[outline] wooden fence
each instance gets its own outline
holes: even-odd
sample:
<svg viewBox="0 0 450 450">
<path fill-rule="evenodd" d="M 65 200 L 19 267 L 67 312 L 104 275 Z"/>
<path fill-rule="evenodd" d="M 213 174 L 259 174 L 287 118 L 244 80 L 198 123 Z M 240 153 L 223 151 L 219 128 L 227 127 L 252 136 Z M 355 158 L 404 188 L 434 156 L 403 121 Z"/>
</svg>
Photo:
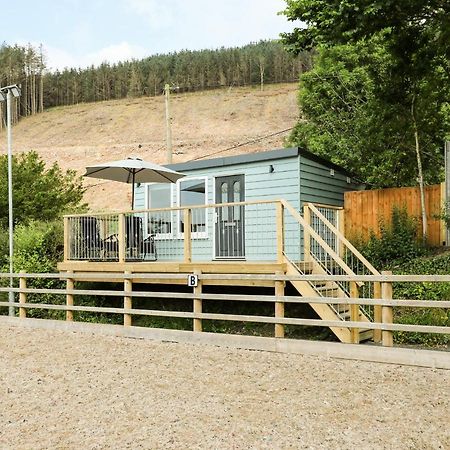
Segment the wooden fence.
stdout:
<svg viewBox="0 0 450 450">
<path fill-rule="evenodd" d="M 369 238 L 371 231 L 379 235 L 379 224 L 381 219 L 389 223 L 394 206 L 405 207 L 409 215 L 417 219 L 419 237 L 422 233 L 420 195 L 419 187 L 405 187 L 363 191 L 353 191 L 345 193 L 344 207 L 345 211 L 345 235 L 352 239 L 358 238 L 364 240 Z M 425 187 L 425 198 L 428 223 L 428 243 L 433 246 L 447 245 L 445 224 L 438 218 L 444 205 L 445 197 L 444 183 Z"/>
<path fill-rule="evenodd" d="M 246 322 L 269 324 L 274 325 L 274 335 L 283 338 L 285 325 L 332 327 L 346 327 L 356 331 L 361 328 L 373 330 L 380 334 L 381 345 L 393 347 L 393 331 L 420 333 L 450 334 L 450 328 L 445 326 L 417 325 L 395 323 L 393 319 L 393 307 L 408 308 L 450 308 L 450 300 L 437 301 L 394 299 L 392 295 L 394 282 L 408 283 L 413 282 L 450 282 L 450 275 L 394 275 L 386 272 L 381 275 L 326 275 L 322 274 L 289 276 L 280 274 L 274 275 L 210 274 L 198 274 L 198 283 L 191 293 L 141 291 L 133 290 L 133 283 L 154 280 L 177 276 L 185 278 L 187 274 L 159 274 L 103 273 L 104 281 L 122 279 L 123 283 L 123 290 L 75 289 L 75 281 L 81 276 L 86 280 L 87 274 L 13 274 L 14 279 L 19 279 L 18 287 L 0 287 L 0 293 L 13 292 L 18 295 L 18 302 L 0 301 L 0 307 L 7 307 L 14 315 L 17 308 L 20 319 L 27 320 L 27 309 L 57 310 L 66 312 L 65 321 L 74 322 L 74 312 L 85 312 L 123 315 L 123 327 L 130 327 L 134 316 L 155 316 L 160 317 L 192 319 L 192 332 L 199 333 L 203 330 L 202 324 L 204 320 L 212 320 Z M 301 304 L 314 303 L 321 304 L 372 305 L 382 310 L 375 322 L 359 322 L 358 318 L 346 321 L 284 317 L 284 305 L 288 303 Z M 351 298 L 286 296 L 284 290 L 285 281 L 312 281 L 351 282 L 353 293 L 358 293 L 358 286 L 366 282 L 380 283 L 380 298 L 360 298 L 356 295 Z M 225 284 L 230 280 L 238 280 L 244 278 L 260 282 L 261 280 L 273 282 L 275 287 L 274 295 L 211 294 L 202 292 L 202 284 L 212 280 L 220 280 Z M 273 316 L 268 316 L 235 314 L 207 313 L 203 312 L 203 301 L 266 302 L 273 304 Z M 154 310 L 142 308 L 133 309 L 134 298 L 181 299 L 193 301 L 189 311 L 169 311 L 165 309 Z M 123 298 L 123 307 L 103 307 L 76 305 L 76 297 L 81 295 L 119 297 Z M 30 279 L 64 279 L 67 287 L 58 289 L 26 287 Z M 65 300 L 59 304 L 27 302 L 28 294 L 55 294 L 64 296 Z M 0 280 L 9 278 L 11 274 L 0 274 Z"/>
</svg>

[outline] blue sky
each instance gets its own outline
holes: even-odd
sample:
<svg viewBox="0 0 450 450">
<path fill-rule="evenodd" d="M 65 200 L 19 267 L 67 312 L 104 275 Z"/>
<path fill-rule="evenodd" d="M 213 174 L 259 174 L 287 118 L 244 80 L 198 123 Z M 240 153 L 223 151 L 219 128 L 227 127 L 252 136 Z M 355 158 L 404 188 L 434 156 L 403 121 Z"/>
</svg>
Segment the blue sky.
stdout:
<svg viewBox="0 0 450 450">
<path fill-rule="evenodd" d="M 291 30 L 294 25 L 276 13 L 286 7 L 283 0 L 100 0 L 22 0 L 2 5 L 2 22 L 0 42 L 43 45 L 46 50 L 48 64 L 52 69 L 68 66 L 84 67 L 91 64 L 97 65 L 104 61 L 114 62 L 132 58 L 140 58 L 154 54 L 187 49 L 217 48 L 223 46 L 238 46 L 264 39 L 277 38 L 280 32 Z"/>
</svg>

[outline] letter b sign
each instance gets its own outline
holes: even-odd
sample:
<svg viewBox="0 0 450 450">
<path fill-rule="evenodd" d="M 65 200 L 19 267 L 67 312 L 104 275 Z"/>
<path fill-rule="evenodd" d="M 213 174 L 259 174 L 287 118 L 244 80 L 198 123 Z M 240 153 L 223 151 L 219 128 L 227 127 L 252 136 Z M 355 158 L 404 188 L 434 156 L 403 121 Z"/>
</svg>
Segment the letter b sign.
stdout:
<svg viewBox="0 0 450 450">
<path fill-rule="evenodd" d="M 198 275 L 190 274 L 188 276 L 187 283 L 189 287 L 197 287 L 198 283 Z"/>
</svg>

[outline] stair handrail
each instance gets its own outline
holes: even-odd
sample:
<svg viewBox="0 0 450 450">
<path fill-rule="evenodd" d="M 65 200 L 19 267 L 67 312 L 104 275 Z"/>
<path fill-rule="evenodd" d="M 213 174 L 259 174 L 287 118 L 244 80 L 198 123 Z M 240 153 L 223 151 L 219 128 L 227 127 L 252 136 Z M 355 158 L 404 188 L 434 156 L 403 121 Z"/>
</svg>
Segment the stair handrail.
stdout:
<svg viewBox="0 0 450 450">
<path fill-rule="evenodd" d="M 373 275 L 381 275 L 379 271 L 373 267 L 370 263 L 345 237 L 312 203 L 307 203 L 308 206 L 316 215 L 339 239 L 342 244 L 347 247 Z"/>
<path fill-rule="evenodd" d="M 324 240 L 307 222 L 296 209 L 291 206 L 287 201 L 281 200 L 283 205 L 291 214 L 303 227 L 322 247 L 335 261 L 344 271 L 348 275 L 352 276 L 356 275 L 353 271 L 345 262 Z M 357 285 L 363 285 L 363 282 L 358 282 Z"/>
</svg>

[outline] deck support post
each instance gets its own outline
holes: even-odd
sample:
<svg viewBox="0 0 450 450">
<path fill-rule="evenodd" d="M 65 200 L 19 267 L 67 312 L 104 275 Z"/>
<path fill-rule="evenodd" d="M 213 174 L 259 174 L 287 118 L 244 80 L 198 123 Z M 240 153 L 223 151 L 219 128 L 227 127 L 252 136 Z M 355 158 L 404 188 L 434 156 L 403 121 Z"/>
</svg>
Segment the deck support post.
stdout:
<svg viewBox="0 0 450 450">
<path fill-rule="evenodd" d="M 66 287 L 67 290 L 73 290 L 74 288 L 74 280 L 71 276 L 73 275 L 73 272 L 67 272 Z M 74 295 L 72 294 L 66 294 L 66 306 L 70 307 L 74 305 Z M 73 321 L 73 311 L 71 310 L 66 310 L 66 321 Z"/>
<path fill-rule="evenodd" d="M 283 259 L 284 249 L 284 205 L 279 201 L 276 205 L 276 222 L 277 244 L 277 260 L 279 264 L 283 263 L 284 257 Z"/>
<path fill-rule="evenodd" d="M 377 323 L 381 323 L 382 321 L 382 306 L 378 305 L 374 305 L 374 322 Z M 374 296 L 373 294 L 374 299 L 381 299 L 382 296 L 381 291 L 381 283 L 379 282 L 374 282 Z M 375 343 L 380 343 L 382 340 L 382 331 L 378 329 L 373 331 L 373 339 Z"/>
<path fill-rule="evenodd" d="M 359 322 L 360 305 L 356 304 L 350 304 L 350 320 L 353 322 Z M 350 284 L 350 296 L 352 299 L 359 298 L 359 291 L 357 283 L 352 281 Z M 360 339 L 359 338 L 359 328 L 350 328 L 351 338 L 351 343 L 355 344 L 359 344 Z"/>
<path fill-rule="evenodd" d="M 189 207 L 184 210 L 184 262 L 189 264 L 192 260 L 192 248 L 191 233 L 192 215 L 192 211 Z"/>
<path fill-rule="evenodd" d="M 200 298 L 194 298 L 193 303 L 193 312 L 196 313 L 201 314 L 202 312 L 202 299 Z M 193 318 L 193 331 L 196 332 L 202 332 L 202 319 Z M 202 293 L 202 281 L 199 279 L 196 287 L 194 287 L 194 295 L 201 295 Z M 201 272 L 202 271 L 196 271 L 195 274 L 200 276 Z"/>
<path fill-rule="evenodd" d="M 391 300 L 393 296 L 392 282 L 381 282 L 382 300 Z M 382 306 L 382 324 L 393 324 L 393 310 L 392 306 Z M 393 332 L 389 330 L 382 330 L 382 345 L 384 346 L 393 347 Z M 381 275 L 392 275 L 392 271 L 383 271 Z"/>
<path fill-rule="evenodd" d="M 275 301 L 275 318 L 284 318 L 285 314 L 285 303 Z M 281 281 L 275 281 L 275 296 L 279 297 L 285 295 L 285 282 L 280 280 Z M 285 326 L 282 324 L 275 324 L 275 338 L 284 338 L 285 334 Z M 283 275 L 285 274 L 279 271 L 275 275 Z"/>
<path fill-rule="evenodd" d="M 118 232 L 119 254 L 119 263 L 124 263 L 126 255 L 125 254 L 126 241 L 125 238 L 125 215 L 121 213 L 118 218 Z"/>
<path fill-rule="evenodd" d="M 132 282 L 131 278 L 126 277 L 124 280 L 124 291 L 131 294 L 132 290 Z M 124 298 L 124 308 L 125 310 L 130 309 L 132 309 L 132 296 L 130 295 L 125 295 Z M 132 324 L 132 318 L 131 314 L 128 314 L 124 313 L 124 326 L 131 326 Z M 131 272 L 130 271 L 126 271 L 124 272 L 125 276 L 131 276 Z"/>
<path fill-rule="evenodd" d="M 27 285 L 26 278 L 24 277 L 20 277 L 19 280 L 19 287 L 22 291 L 22 289 L 26 289 Z M 27 295 L 25 292 L 19 292 L 19 304 L 23 304 L 26 303 L 26 299 Z M 26 318 L 26 308 L 20 308 L 19 306 L 19 317 L 22 318 Z M 23 274 L 27 272 L 23 271 L 23 270 L 18 273 Z"/>
<path fill-rule="evenodd" d="M 303 258 L 305 262 L 311 260 L 310 256 L 311 244 L 311 239 L 310 234 L 306 227 L 303 228 L 304 246 L 304 258 Z M 308 204 L 305 204 L 303 208 L 304 215 L 304 219 L 307 224 L 311 226 L 311 214 L 310 209 Z"/>
</svg>

